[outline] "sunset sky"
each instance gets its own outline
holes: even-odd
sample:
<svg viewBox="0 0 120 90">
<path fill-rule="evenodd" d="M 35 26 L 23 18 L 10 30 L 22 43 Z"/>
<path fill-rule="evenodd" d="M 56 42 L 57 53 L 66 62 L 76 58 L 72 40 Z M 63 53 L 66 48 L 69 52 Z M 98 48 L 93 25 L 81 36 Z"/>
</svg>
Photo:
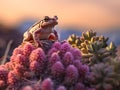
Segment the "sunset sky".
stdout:
<svg viewBox="0 0 120 90">
<path fill-rule="evenodd" d="M 51 16 L 57 15 L 59 18 L 59 26 L 63 27 L 72 26 L 78 27 L 97 28 L 101 28 L 116 27 L 120 26 L 120 0 L 0 0 L 0 22 L 7 25 L 14 25 L 19 22 L 26 19 L 35 19 L 39 20 L 40 19 L 44 16 L 46 15 Z"/>
</svg>

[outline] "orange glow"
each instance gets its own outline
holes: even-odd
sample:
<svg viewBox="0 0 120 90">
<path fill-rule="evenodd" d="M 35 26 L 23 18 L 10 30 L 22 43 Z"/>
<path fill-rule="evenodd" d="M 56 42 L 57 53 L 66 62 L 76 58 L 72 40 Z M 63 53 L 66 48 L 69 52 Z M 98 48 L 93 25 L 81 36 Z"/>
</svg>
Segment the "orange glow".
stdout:
<svg viewBox="0 0 120 90">
<path fill-rule="evenodd" d="M 120 17 L 119 19 L 120 13 L 120 0 L 91 0 L 93 1 L 87 0 L 0 0 L 0 21 L 5 24 L 9 25 L 13 25 L 27 18 L 35 19 L 39 19 L 44 16 L 47 15 L 52 16 L 57 15 L 59 18 L 59 26 L 63 27 L 70 26 L 82 27 L 95 28 L 102 28 L 112 26 L 120 26 Z"/>
</svg>

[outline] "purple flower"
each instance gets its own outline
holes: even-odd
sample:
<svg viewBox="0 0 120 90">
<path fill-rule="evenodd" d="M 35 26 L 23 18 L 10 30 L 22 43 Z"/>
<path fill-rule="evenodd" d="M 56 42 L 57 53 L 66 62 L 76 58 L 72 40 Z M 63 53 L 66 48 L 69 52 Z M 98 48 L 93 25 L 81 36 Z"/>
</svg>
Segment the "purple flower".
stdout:
<svg viewBox="0 0 120 90">
<path fill-rule="evenodd" d="M 57 41 L 52 45 L 52 48 L 55 48 L 59 50 L 61 49 L 61 43 Z"/>
<path fill-rule="evenodd" d="M 63 86 L 60 86 L 56 89 L 59 90 L 65 90 L 67 89 Z"/>
<path fill-rule="evenodd" d="M 113 90 L 114 89 L 112 85 L 110 84 L 106 84 L 104 87 L 105 90 Z"/>
<path fill-rule="evenodd" d="M 30 55 L 30 62 L 35 61 L 37 61 L 41 63 L 44 63 L 45 59 L 46 59 L 45 54 L 42 48 L 38 48 L 34 50 L 33 50 L 31 54 Z"/>
<path fill-rule="evenodd" d="M 86 90 L 97 90 L 95 88 L 91 88 L 87 87 Z M 109 89 L 108 88 L 108 90 L 109 90 Z"/>
<path fill-rule="evenodd" d="M 70 51 L 71 45 L 70 44 L 66 42 L 67 43 L 63 43 L 61 46 L 61 53 L 65 53 L 69 51 Z"/>
<path fill-rule="evenodd" d="M 78 59 L 81 60 L 82 56 L 80 50 L 76 48 L 71 48 L 71 53 L 73 54 L 74 58 L 74 59 Z"/>
<path fill-rule="evenodd" d="M 86 75 L 89 71 L 89 67 L 86 65 L 81 65 L 78 70 L 79 72 L 80 78 L 84 79 Z"/>
<path fill-rule="evenodd" d="M 30 64 L 30 70 L 37 74 L 38 75 L 42 74 L 43 69 L 43 65 L 42 65 L 37 61 L 32 61 Z"/>
<path fill-rule="evenodd" d="M 72 54 L 73 53 L 67 52 L 66 52 L 63 58 L 63 62 L 65 66 L 67 66 L 73 63 L 74 58 Z"/>
<path fill-rule="evenodd" d="M 53 53 L 57 53 L 58 51 L 58 49 L 54 48 L 53 48 L 49 50 L 48 54 L 49 58 Z"/>
<path fill-rule="evenodd" d="M 58 53 L 53 53 L 50 58 L 49 60 L 49 64 L 50 66 L 57 62 L 58 61 L 60 61 L 60 57 L 59 57 Z"/>
<path fill-rule="evenodd" d="M 69 65 L 66 70 L 65 83 L 69 85 L 74 84 L 75 84 L 79 76 L 77 68 L 73 65 Z"/>
<path fill-rule="evenodd" d="M 74 63 L 75 68 L 76 66 L 78 70 L 79 68 L 82 64 L 80 61 L 81 60 L 74 60 L 73 65 Z"/>
<path fill-rule="evenodd" d="M 65 70 L 63 64 L 59 61 L 58 61 L 54 64 L 53 65 L 51 68 L 51 72 L 53 76 L 57 78 L 65 76 L 64 75 Z"/>
<path fill-rule="evenodd" d="M 77 83 L 75 86 L 75 90 L 86 90 L 84 84 L 80 83 Z"/>
<path fill-rule="evenodd" d="M 53 83 L 51 79 L 49 78 L 48 78 L 43 81 L 41 86 L 42 90 L 53 90 Z"/>
</svg>

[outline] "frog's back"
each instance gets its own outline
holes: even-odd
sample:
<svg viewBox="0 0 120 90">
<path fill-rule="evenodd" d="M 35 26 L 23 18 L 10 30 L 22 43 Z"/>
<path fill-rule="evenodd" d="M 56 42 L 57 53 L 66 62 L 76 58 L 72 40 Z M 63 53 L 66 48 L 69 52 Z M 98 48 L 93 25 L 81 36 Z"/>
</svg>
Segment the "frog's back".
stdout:
<svg viewBox="0 0 120 90">
<path fill-rule="evenodd" d="M 41 24 L 41 20 L 31 26 L 28 30 L 28 32 L 32 33 L 37 30 L 41 27 L 40 24 Z"/>
</svg>

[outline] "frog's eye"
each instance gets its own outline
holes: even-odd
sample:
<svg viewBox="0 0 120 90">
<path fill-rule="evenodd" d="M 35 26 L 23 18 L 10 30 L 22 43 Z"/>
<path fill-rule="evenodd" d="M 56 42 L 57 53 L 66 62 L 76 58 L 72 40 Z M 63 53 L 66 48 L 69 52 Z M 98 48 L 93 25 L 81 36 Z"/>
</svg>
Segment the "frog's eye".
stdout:
<svg viewBox="0 0 120 90">
<path fill-rule="evenodd" d="M 45 22 L 47 22 L 50 18 L 47 16 L 44 17 Z"/>
</svg>

